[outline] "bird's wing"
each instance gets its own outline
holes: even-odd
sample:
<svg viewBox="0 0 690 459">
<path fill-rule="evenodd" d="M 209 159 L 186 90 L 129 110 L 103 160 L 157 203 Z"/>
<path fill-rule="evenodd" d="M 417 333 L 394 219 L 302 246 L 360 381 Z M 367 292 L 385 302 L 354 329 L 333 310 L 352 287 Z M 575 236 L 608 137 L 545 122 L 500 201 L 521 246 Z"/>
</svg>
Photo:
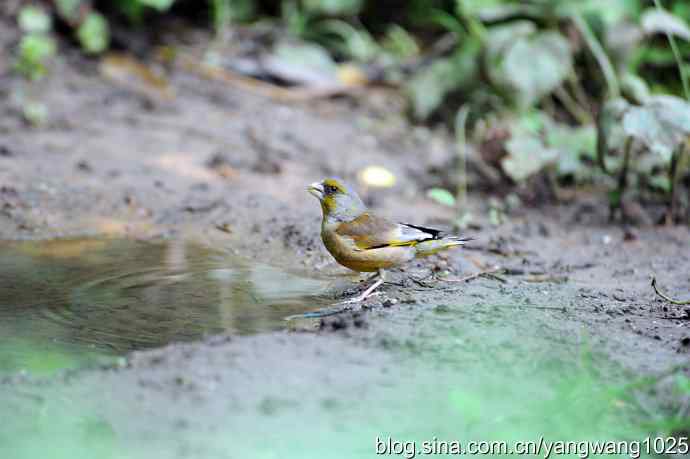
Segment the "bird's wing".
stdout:
<svg viewBox="0 0 690 459">
<path fill-rule="evenodd" d="M 354 241 L 356 247 L 361 250 L 380 248 L 390 246 L 413 246 L 420 242 L 441 237 L 441 231 L 412 225 L 392 222 L 384 218 L 366 212 L 349 222 L 341 223 L 335 231 L 338 235 L 350 238 Z"/>
</svg>

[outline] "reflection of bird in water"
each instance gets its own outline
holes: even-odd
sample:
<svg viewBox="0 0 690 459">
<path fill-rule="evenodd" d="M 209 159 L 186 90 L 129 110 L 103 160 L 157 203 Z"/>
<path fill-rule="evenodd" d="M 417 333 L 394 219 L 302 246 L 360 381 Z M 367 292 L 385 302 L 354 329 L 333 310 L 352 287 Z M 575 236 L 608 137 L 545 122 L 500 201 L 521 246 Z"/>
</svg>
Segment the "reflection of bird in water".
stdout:
<svg viewBox="0 0 690 459">
<path fill-rule="evenodd" d="M 401 265 L 415 258 L 431 255 L 440 251 L 465 244 L 469 239 L 446 234 L 439 230 L 403 223 L 395 223 L 376 215 L 368 209 L 352 188 L 339 179 L 329 178 L 309 186 L 308 191 L 320 200 L 323 215 L 321 235 L 325 246 L 339 264 L 358 272 L 375 272 L 376 281 L 362 294 L 346 301 L 342 304 L 356 303 L 365 300 L 378 287 L 384 282 L 384 269 Z"/>
</svg>

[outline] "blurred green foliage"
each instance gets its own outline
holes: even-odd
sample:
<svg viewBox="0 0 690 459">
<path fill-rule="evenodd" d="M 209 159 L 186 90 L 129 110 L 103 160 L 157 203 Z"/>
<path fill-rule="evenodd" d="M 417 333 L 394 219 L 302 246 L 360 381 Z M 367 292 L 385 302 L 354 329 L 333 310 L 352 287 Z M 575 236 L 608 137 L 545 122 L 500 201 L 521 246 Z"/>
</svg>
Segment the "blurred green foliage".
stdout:
<svg viewBox="0 0 690 459">
<path fill-rule="evenodd" d="M 52 27 L 52 18 L 44 11 L 37 7 L 29 6 L 21 9 L 18 19 L 18 23 L 20 28 L 24 34 L 21 39 L 18 46 L 17 60 L 15 66 L 17 70 L 31 79 L 38 79 L 46 73 L 46 62 L 56 53 L 56 47 L 54 39 L 50 34 Z"/>
<path fill-rule="evenodd" d="M 109 22 L 118 15 L 137 25 L 178 6 L 180 12 L 203 11 L 216 31 L 224 31 L 235 22 L 270 21 L 290 36 L 304 41 L 313 54 L 325 55 L 335 63 L 346 61 L 375 70 L 379 80 L 401 87 L 410 100 L 410 116 L 421 121 L 445 121 L 450 125 L 459 106 L 468 109 L 468 129 L 488 115 L 500 121 L 508 131 L 502 159 L 496 163 L 503 175 L 518 185 L 546 170 L 559 179 L 583 183 L 622 173 L 647 177 L 636 181 L 669 191 L 675 176 L 685 171 L 670 170 L 674 160 L 680 167 L 688 132 L 677 125 L 671 125 L 657 107 L 660 94 L 690 98 L 688 71 L 690 64 L 682 58 L 690 53 L 690 4 L 683 0 L 425 0 L 376 2 L 363 0 L 283 0 L 277 4 L 255 0 L 211 0 L 202 3 L 189 0 L 120 0 L 106 4 L 84 0 L 54 0 L 54 18 L 70 26 L 84 51 L 95 55 L 109 48 Z M 55 49 L 49 12 L 31 6 L 24 8 L 17 19 L 24 33 L 17 54 L 17 69 L 32 79 L 41 78 Z M 606 105 L 619 100 L 631 105 L 616 120 L 627 120 L 621 135 L 594 128 L 612 122 L 600 118 L 610 112 Z M 617 172 L 612 170 L 626 162 L 624 148 L 626 137 L 633 138 L 634 161 Z M 679 97 L 669 104 L 671 112 L 684 117 L 689 105 Z M 623 140 L 600 139 L 606 134 Z"/>
</svg>

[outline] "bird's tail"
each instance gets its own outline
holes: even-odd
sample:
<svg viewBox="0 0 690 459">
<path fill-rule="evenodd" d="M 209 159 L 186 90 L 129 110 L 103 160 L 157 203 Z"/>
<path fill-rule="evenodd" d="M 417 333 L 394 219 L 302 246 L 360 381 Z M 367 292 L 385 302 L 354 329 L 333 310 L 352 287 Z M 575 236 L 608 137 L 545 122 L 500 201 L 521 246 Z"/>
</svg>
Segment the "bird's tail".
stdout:
<svg viewBox="0 0 690 459">
<path fill-rule="evenodd" d="M 428 256 L 453 247 L 461 246 L 474 239 L 472 238 L 462 238 L 455 236 L 445 236 L 438 239 L 430 239 L 419 243 L 415 246 L 417 257 L 423 257 Z"/>
</svg>

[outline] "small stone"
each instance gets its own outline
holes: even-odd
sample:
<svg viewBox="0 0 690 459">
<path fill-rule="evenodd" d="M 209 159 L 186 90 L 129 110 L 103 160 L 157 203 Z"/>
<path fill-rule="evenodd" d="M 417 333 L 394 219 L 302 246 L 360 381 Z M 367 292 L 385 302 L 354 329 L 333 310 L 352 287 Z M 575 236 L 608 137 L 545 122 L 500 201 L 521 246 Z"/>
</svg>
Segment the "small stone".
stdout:
<svg viewBox="0 0 690 459">
<path fill-rule="evenodd" d="M 387 298 L 382 302 L 382 306 L 386 308 L 390 307 L 398 303 L 400 301 L 396 298 Z"/>
<path fill-rule="evenodd" d="M 85 160 L 80 160 L 75 164 L 75 168 L 79 171 L 83 172 L 88 173 L 92 172 L 93 170 L 92 166 Z"/>
</svg>

